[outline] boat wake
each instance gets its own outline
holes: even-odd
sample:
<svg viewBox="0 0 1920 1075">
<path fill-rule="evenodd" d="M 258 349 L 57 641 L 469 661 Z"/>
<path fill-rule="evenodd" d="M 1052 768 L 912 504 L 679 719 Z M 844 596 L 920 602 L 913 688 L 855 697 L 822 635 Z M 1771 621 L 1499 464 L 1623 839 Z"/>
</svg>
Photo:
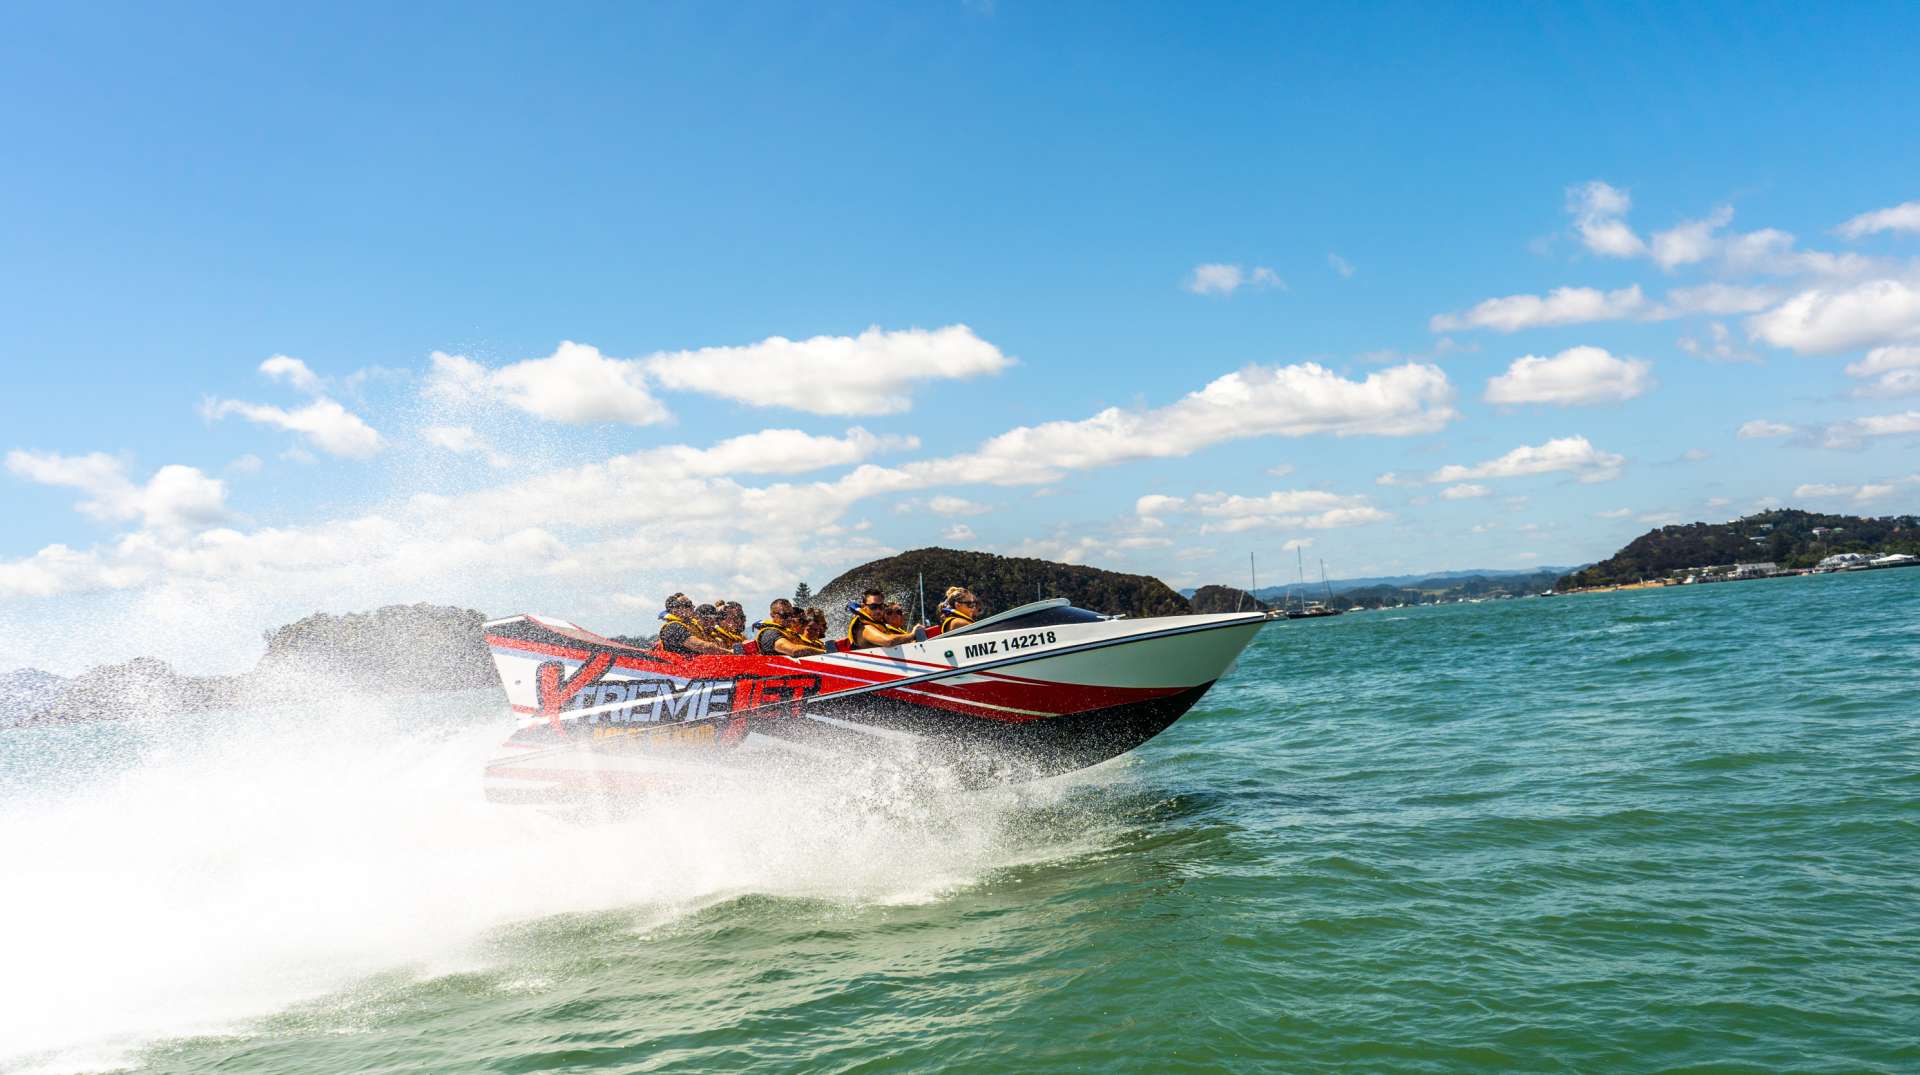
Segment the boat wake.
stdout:
<svg viewBox="0 0 1920 1075">
<path fill-rule="evenodd" d="M 0 992 L 8 1029 L 0 1037 L 0 1070 L 95 1070 L 130 1063 L 145 1042 L 198 1034 L 245 1034 L 251 1020 L 381 973 L 434 976 L 488 965 L 488 937 L 507 925 L 559 914 L 632 908 L 637 920 L 655 923 L 749 893 L 863 902 L 926 902 L 1009 866 L 1081 853 L 1101 840 L 1098 811 L 1071 827 L 1032 821 L 1120 779 L 1115 765 L 1044 783 L 964 793 L 881 765 L 829 775 L 755 769 L 624 804 L 621 815 L 582 822 L 487 804 L 475 775 L 499 738 L 499 695 L 482 692 L 433 700 L 348 697 L 320 706 L 9 732 L 0 751 L 60 759 L 28 781 L 0 782 L 0 841 L 9 862 L 0 911 L 16 927 Z"/>
</svg>

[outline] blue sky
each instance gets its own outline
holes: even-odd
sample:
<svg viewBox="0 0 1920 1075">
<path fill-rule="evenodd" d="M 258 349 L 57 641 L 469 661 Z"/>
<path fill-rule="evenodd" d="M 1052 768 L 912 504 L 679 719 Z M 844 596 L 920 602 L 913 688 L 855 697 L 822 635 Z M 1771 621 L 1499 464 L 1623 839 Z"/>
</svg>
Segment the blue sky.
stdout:
<svg viewBox="0 0 1920 1075">
<path fill-rule="evenodd" d="M 339 7 L 330 11 L 48 6 L 16 12 L 0 51 L 0 197 L 9 210 L 0 266 L 6 513 L 0 513 L 0 667 L 156 653 L 195 669 L 245 666 L 264 627 L 307 612 L 419 599 L 563 615 L 612 631 L 647 621 L 660 595 L 679 588 L 759 600 L 879 554 L 932 543 L 1077 560 L 1188 583 L 1241 580 L 1250 550 L 1279 578 L 1296 542 L 1337 576 L 1592 561 L 1657 522 L 1724 518 L 1776 504 L 1883 514 L 1920 508 L 1920 148 L 1912 7 L 1372 6 L 1359 11 L 978 4 L 892 6 Z"/>
</svg>

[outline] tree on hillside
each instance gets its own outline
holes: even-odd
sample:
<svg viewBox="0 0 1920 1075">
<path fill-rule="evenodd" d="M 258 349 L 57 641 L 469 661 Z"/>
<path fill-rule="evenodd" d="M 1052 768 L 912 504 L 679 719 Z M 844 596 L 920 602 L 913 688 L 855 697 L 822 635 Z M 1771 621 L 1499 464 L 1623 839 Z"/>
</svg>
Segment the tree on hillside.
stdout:
<svg viewBox="0 0 1920 1075">
<path fill-rule="evenodd" d="M 797 584 L 793 599 L 796 606 L 804 608 L 809 606 L 813 597 L 813 591 L 807 582 L 803 580 Z"/>
</svg>

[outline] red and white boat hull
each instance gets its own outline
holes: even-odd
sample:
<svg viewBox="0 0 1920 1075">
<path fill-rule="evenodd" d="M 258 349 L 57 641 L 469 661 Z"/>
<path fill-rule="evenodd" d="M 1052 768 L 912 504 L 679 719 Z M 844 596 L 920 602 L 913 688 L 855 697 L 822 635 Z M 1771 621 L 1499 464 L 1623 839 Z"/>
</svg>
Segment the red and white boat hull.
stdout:
<svg viewBox="0 0 1920 1075">
<path fill-rule="evenodd" d="M 840 762 L 898 750 L 949 768 L 966 783 L 985 784 L 1049 775 L 1097 763 L 1131 750 L 1174 722 L 1227 670 L 1265 621 L 1260 613 L 1125 620 L 1101 618 L 1055 601 L 1026 606 L 962 631 L 896 647 L 793 658 L 770 655 L 675 657 L 614 642 L 563 621 L 527 615 L 488 623 L 488 640 L 520 726 L 488 769 L 488 794 L 502 801 L 554 801 L 583 791 L 638 791 L 712 766 L 768 757 Z"/>
</svg>

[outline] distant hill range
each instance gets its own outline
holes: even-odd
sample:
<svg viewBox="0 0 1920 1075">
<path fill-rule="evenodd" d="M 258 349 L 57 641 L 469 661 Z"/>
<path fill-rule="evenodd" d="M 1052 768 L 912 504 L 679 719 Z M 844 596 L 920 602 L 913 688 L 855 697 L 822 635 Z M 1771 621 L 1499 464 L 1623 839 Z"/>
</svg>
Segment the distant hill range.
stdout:
<svg viewBox="0 0 1920 1075">
<path fill-rule="evenodd" d="M 1067 597 L 1077 606 L 1098 612 L 1139 617 L 1186 614 L 1192 610 L 1187 599 L 1158 579 L 1030 558 L 1005 557 L 986 553 L 931 547 L 909 551 L 853 567 L 814 592 L 808 603 L 822 608 L 828 614 L 831 635 L 843 631 L 848 617 L 843 607 L 869 587 L 879 587 L 917 613 L 918 581 L 924 576 L 927 609 L 930 620 L 949 585 L 966 586 L 982 599 L 990 615 L 1045 597 Z"/>
<path fill-rule="evenodd" d="M 1685 569 L 1751 563 L 1772 563 L 1781 568 L 1809 568 L 1827 556 L 1844 552 L 1920 554 L 1920 517 L 1910 515 L 1873 518 L 1815 513 L 1794 509 L 1777 509 L 1718 524 L 1699 522 L 1657 528 L 1632 541 L 1611 557 L 1558 579 L 1556 588 L 1562 590 L 1629 583 L 1664 577 Z"/>
<path fill-rule="evenodd" d="M 1337 609 L 1385 607 L 1406 604 L 1423 604 L 1484 597 L 1521 596 L 1548 591 L 1567 567 L 1543 567 L 1530 570 L 1495 569 L 1443 571 L 1429 574 L 1332 580 L 1325 584 L 1316 580 L 1301 584 L 1264 587 L 1252 592 L 1268 607 L 1319 601 Z M 1220 590 L 1230 595 L 1244 592 L 1228 587 L 1206 587 L 1202 590 Z M 1199 591 L 1182 591 L 1192 599 Z"/>
<path fill-rule="evenodd" d="M 1476 579 L 1492 580 L 1550 573 L 1557 577 L 1575 569 L 1570 566 L 1543 566 L 1537 568 L 1523 569 L 1465 569 L 1396 576 L 1331 579 L 1327 585 L 1336 594 L 1350 590 L 1380 587 L 1398 587 L 1422 590 L 1444 589 L 1455 581 L 1464 583 Z M 1266 586 L 1251 592 L 1266 602 L 1276 604 L 1290 594 L 1297 599 L 1304 592 L 1310 601 L 1316 597 L 1324 599 L 1326 591 L 1318 580 L 1311 580 L 1303 584 Z M 1196 591 L 1190 587 L 1178 591 L 1190 599 Z"/>
<path fill-rule="evenodd" d="M 1187 595 L 1191 612 L 1198 614 L 1208 614 L 1266 610 L 1271 606 L 1244 590 L 1222 585 L 1209 585 L 1198 588 Z"/>
<path fill-rule="evenodd" d="M 0 728 L 47 723 L 62 723 L 211 710 L 247 705 L 321 698 L 340 692 L 395 694 L 494 686 L 498 681 L 483 634 L 483 614 L 469 609 L 418 604 L 388 606 L 369 613 L 316 614 L 264 634 L 267 650 L 252 672 L 233 676 L 192 676 L 178 673 L 163 661 L 147 658 L 96 667 L 70 679 L 33 668 L 0 675 Z"/>
</svg>

